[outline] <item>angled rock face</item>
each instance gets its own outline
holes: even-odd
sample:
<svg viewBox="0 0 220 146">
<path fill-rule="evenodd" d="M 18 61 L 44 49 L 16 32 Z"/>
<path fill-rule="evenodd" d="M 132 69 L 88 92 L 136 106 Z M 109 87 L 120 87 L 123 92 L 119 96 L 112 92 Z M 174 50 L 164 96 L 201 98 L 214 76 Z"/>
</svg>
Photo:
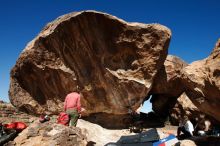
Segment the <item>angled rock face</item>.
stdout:
<svg viewBox="0 0 220 146">
<path fill-rule="evenodd" d="M 220 121 L 220 107 L 219 109 L 220 101 L 220 41 L 219 39 L 213 51 L 209 57 L 203 60 L 194 62 L 188 66 L 183 70 L 182 80 L 186 87 L 186 93 L 187 95 L 198 108 L 203 112 L 213 117 L 217 120 Z"/>
<path fill-rule="evenodd" d="M 12 104 L 24 111 L 35 114 L 39 114 L 46 111 L 50 113 L 57 113 L 62 110 L 64 98 L 69 92 L 74 91 L 78 85 L 82 96 L 82 105 L 86 110 L 87 114 L 99 113 L 118 114 L 127 114 L 128 109 L 136 109 L 140 104 L 151 88 L 153 80 L 158 71 L 162 66 L 167 55 L 167 49 L 170 41 L 171 33 L 169 29 L 159 24 L 151 24 L 129 23 L 107 14 L 93 11 L 82 11 L 84 12 L 71 13 L 60 17 L 47 25 L 35 39 L 28 44 L 21 54 L 15 65 L 11 71 L 11 80 L 9 93 Z"/>
<path fill-rule="evenodd" d="M 184 90 L 184 85 L 181 84 L 181 73 L 182 69 L 188 65 L 188 64 L 181 59 L 177 57 L 172 55 L 168 55 L 165 61 L 163 66 L 160 70 L 155 78 L 153 87 L 152 88 L 151 92 L 155 94 L 163 94 L 175 97 L 179 96 Z M 175 87 L 175 91 L 174 89 Z"/>
<path fill-rule="evenodd" d="M 179 98 L 178 96 L 177 102 L 175 104 L 174 108 L 170 111 L 170 115 L 172 123 L 178 125 L 178 124 L 181 119 L 179 118 L 186 116 L 190 118 L 188 119 L 193 119 L 201 117 L 201 116 L 203 113 L 196 107 L 185 93 L 185 91 Z"/>
<path fill-rule="evenodd" d="M 181 80 L 180 78 L 182 69 L 188 64 L 184 62 L 184 61 L 177 57 L 176 56 L 168 55 L 165 61 L 163 66 L 160 70 L 155 78 L 152 89 L 151 88 L 150 94 L 152 94 L 151 103 L 152 101 L 152 109 L 158 114 L 163 117 L 164 117 L 168 116 L 169 112 L 169 110 L 173 108 L 175 104 L 177 99 L 184 90 L 184 86 L 185 85 L 181 84 Z"/>
</svg>

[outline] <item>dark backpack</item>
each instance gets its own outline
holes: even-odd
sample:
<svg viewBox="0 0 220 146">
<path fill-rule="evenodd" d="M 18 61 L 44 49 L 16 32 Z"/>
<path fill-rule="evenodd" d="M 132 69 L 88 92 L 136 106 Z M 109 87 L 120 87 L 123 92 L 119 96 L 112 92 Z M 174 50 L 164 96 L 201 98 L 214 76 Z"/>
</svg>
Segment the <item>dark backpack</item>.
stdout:
<svg viewBox="0 0 220 146">
<path fill-rule="evenodd" d="M 57 119 L 57 123 L 68 126 L 69 124 L 70 119 L 69 115 L 65 112 L 61 112 L 58 117 Z"/>
</svg>

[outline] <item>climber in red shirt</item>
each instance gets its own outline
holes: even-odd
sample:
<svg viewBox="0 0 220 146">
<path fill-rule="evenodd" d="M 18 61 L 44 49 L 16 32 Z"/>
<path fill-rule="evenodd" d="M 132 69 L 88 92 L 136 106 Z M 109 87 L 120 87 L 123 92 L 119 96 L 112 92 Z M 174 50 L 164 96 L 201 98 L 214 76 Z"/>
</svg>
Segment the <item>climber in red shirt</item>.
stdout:
<svg viewBox="0 0 220 146">
<path fill-rule="evenodd" d="M 66 96 L 64 104 L 64 112 L 65 110 L 68 115 L 69 113 L 70 119 L 70 126 L 76 126 L 78 118 L 81 116 L 81 107 L 80 98 L 80 94 L 76 92 L 71 92 L 73 93 L 70 93 Z"/>
</svg>

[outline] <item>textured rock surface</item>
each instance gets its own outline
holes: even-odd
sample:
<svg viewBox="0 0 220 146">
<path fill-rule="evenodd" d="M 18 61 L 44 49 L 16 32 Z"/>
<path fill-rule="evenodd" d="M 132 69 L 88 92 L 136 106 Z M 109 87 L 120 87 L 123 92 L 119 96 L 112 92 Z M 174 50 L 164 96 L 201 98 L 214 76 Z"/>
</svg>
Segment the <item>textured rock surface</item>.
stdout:
<svg viewBox="0 0 220 146">
<path fill-rule="evenodd" d="M 50 113 L 58 113 L 62 108 L 64 99 L 67 93 L 75 89 L 79 85 L 82 95 L 82 104 L 88 114 L 95 113 L 123 114 L 127 113 L 128 108 L 136 109 L 140 104 L 151 88 L 153 79 L 163 64 L 167 54 L 167 49 L 170 41 L 171 33 L 169 29 L 159 24 L 152 24 L 128 23 L 113 16 L 106 14 L 93 11 L 82 11 L 84 12 L 71 13 L 60 17 L 47 25 L 35 39 L 28 44 L 21 54 L 11 72 L 10 95 L 10 99 L 13 105 L 24 111 L 35 114 L 39 114 L 46 111 Z"/>
<path fill-rule="evenodd" d="M 71 128 L 70 127 L 58 124 L 50 123 L 51 122 L 40 123 L 36 121 L 18 135 L 14 140 L 15 141 L 9 142 L 6 146 L 53 146 L 51 145 L 57 146 L 65 145 L 66 146 L 86 146 L 87 142 L 86 137 L 82 134 L 80 129 L 75 127 Z"/>
<path fill-rule="evenodd" d="M 155 78 L 153 86 L 151 92 L 154 94 L 163 94 L 175 97 L 179 96 L 184 90 L 184 85 L 181 84 L 181 80 L 180 78 L 182 69 L 187 66 L 187 63 L 177 57 L 172 55 L 168 55 L 164 63 L 164 65 L 160 70 Z M 175 91 L 174 89 L 175 87 Z"/>
<path fill-rule="evenodd" d="M 198 118 L 202 116 L 200 115 L 204 114 L 196 107 L 185 93 L 185 92 L 179 97 L 178 97 L 177 101 L 174 107 L 170 112 L 170 117 L 171 117 L 170 121 L 171 120 L 173 124 L 178 124 L 180 119 L 180 117 L 184 117 L 185 116 L 189 117 L 189 119 L 195 119 L 196 117 Z"/>
<path fill-rule="evenodd" d="M 164 65 L 160 70 L 157 75 L 154 81 L 154 82 L 151 92 L 150 90 L 150 94 L 152 94 L 152 100 L 151 98 L 152 105 L 152 109 L 158 114 L 162 116 L 167 116 L 169 112 L 170 109 L 174 107 L 174 105 L 176 102 L 176 100 L 184 90 L 184 85 L 181 84 L 181 80 L 180 78 L 182 69 L 187 65 L 184 61 L 177 57 L 176 56 L 168 55 L 164 63 Z"/>
<path fill-rule="evenodd" d="M 186 93 L 188 96 L 197 107 L 202 111 L 220 121 L 220 107 L 219 109 L 220 101 L 220 41 L 219 39 L 213 51 L 209 57 L 203 60 L 194 62 L 185 68 L 184 67 L 183 74 L 183 82 L 185 85 L 187 89 L 186 88 Z"/>
</svg>

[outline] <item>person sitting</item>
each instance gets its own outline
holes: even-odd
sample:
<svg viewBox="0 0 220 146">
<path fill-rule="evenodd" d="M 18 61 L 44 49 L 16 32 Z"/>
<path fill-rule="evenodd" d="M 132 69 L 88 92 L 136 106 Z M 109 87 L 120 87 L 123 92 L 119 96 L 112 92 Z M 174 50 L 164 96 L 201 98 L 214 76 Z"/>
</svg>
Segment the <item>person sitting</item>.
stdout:
<svg viewBox="0 0 220 146">
<path fill-rule="evenodd" d="M 177 136 L 179 139 L 183 139 L 188 138 L 193 136 L 193 133 L 194 129 L 193 125 L 190 120 L 189 120 L 187 116 L 184 116 L 184 118 L 181 118 L 178 129 L 177 130 Z M 182 131 L 182 133 L 184 134 L 180 135 Z"/>
<path fill-rule="evenodd" d="M 195 134 L 199 136 L 201 136 L 210 135 L 212 130 L 211 129 L 211 121 L 207 119 L 201 119 L 201 121 L 200 119 L 195 127 Z"/>
</svg>

